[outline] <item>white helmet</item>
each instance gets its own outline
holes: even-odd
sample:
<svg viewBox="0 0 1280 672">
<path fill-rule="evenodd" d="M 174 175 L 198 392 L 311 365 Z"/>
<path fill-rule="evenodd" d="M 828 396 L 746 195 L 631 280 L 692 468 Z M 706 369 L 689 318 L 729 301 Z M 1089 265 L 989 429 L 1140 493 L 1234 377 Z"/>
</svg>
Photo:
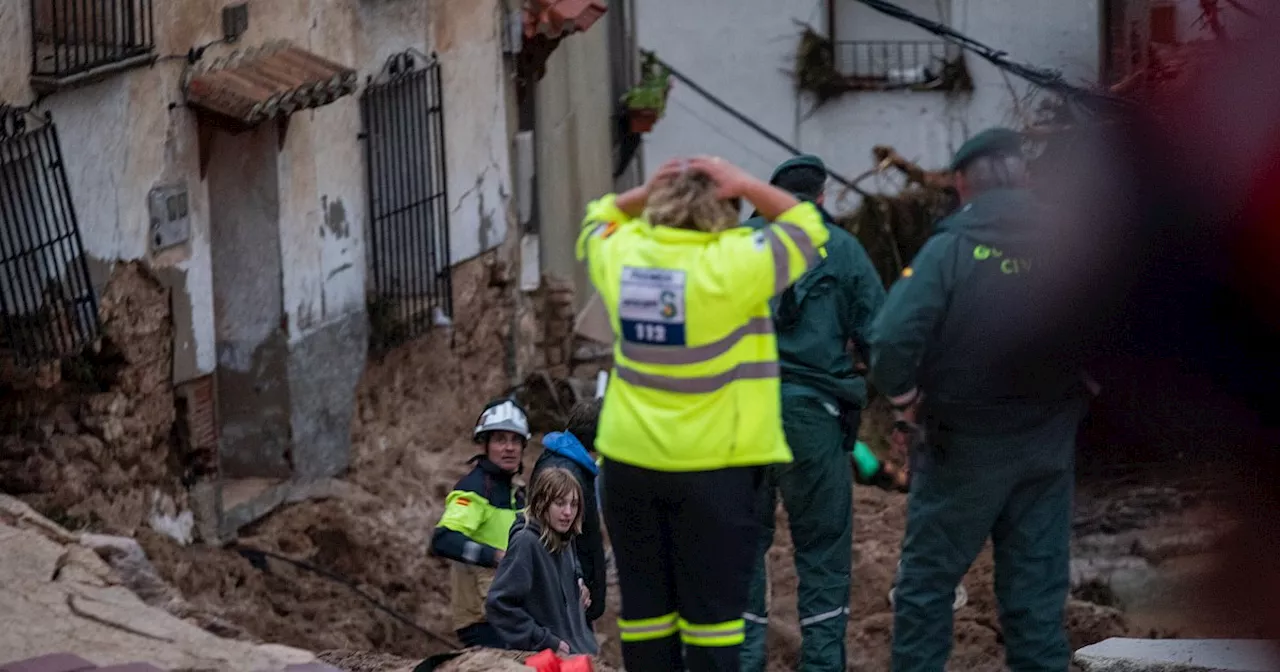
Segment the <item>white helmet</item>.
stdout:
<svg viewBox="0 0 1280 672">
<path fill-rule="evenodd" d="M 531 436 L 527 416 L 523 409 L 511 399 L 504 399 L 489 403 L 484 410 L 477 421 L 473 434 L 473 438 L 476 443 L 481 443 L 487 433 L 495 431 L 508 431 L 519 435 L 527 441 Z"/>
</svg>

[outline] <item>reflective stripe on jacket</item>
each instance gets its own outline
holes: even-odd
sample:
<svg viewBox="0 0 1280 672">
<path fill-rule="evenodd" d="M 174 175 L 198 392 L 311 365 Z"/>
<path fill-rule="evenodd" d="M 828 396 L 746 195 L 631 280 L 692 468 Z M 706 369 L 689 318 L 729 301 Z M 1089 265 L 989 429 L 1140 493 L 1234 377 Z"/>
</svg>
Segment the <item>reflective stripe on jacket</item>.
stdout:
<svg viewBox="0 0 1280 672">
<path fill-rule="evenodd" d="M 758 230 L 737 227 L 716 234 L 651 225 L 642 218 L 631 219 L 616 206 L 613 194 L 591 203 L 576 250 L 609 313 L 615 335 L 614 370 L 606 393 L 595 446 L 608 459 L 660 471 L 696 471 L 792 461 L 781 427 L 778 353 L 768 300 L 788 287 L 811 266 L 830 235 L 813 203 L 802 203 L 782 214 L 775 223 Z"/>
<path fill-rule="evenodd" d="M 497 565 L 496 552 L 507 549 L 510 531 L 519 510 L 524 507 L 523 494 L 512 481 L 513 475 L 505 472 L 486 459 L 480 458 L 476 467 L 461 479 L 447 496 L 444 513 L 433 534 L 431 549 L 434 554 L 454 561 L 451 568 L 452 600 L 455 629 L 484 620 L 484 602 Z"/>
</svg>

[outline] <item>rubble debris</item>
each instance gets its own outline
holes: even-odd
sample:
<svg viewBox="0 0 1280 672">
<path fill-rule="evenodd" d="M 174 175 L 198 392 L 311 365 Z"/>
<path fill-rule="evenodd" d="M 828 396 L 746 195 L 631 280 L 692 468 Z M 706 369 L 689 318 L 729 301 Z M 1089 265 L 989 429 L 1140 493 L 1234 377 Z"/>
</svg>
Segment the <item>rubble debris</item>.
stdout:
<svg viewBox="0 0 1280 672">
<path fill-rule="evenodd" d="M 121 577 L 89 547 L 118 550 L 137 559 L 129 541 L 94 537 L 80 538 L 10 496 L 0 495 L 0 583 L 6 587 L 0 598 L 0 651 L 4 652 L 2 663 L 54 654 L 73 654 L 100 666 L 144 661 L 166 669 L 280 670 L 289 665 L 313 662 L 316 657 L 309 652 L 279 645 L 265 645 L 223 638 L 147 603 L 122 582 Z"/>
<path fill-rule="evenodd" d="M 323 651 L 317 654 L 319 660 L 348 672 L 412 672 L 421 661 L 388 654 L 343 650 Z"/>
<path fill-rule="evenodd" d="M 427 555 L 428 542 L 448 491 L 468 467 L 465 461 L 477 451 L 471 437 L 474 420 L 485 402 L 507 389 L 505 361 L 513 308 L 505 288 L 491 285 L 489 268 L 482 257 L 454 268 L 455 334 L 436 329 L 370 363 L 358 389 L 352 440 L 352 465 L 345 479 L 356 493 L 288 504 L 241 531 L 241 544 L 285 555 L 352 579 L 362 591 L 432 632 L 452 634 L 447 561 Z M 442 645 L 377 610 L 345 586 L 279 562 L 269 561 L 265 572 L 231 549 L 180 545 L 162 535 L 145 529 L 137 537 L 162 577 L 177 587 L 194 607 L 243 628 L 248 636 L 285 642 L 308 649 L 376 652 L 420 660 L 443 650 Z M 531 448 L 526 464 L 537 457 Z"/>
<path fill-rule="evenodd" d="M 0 380 L 0 389 L 9 386 L 13 391 L 0 397 L 0 427 L 7 429 L 0 441 L 0 490 L 14 494 L 68 526 L 128 535 L 149 522 L 157 493 L 170 499 L 175 516 L 185 507 L 185 494 L 170 458 L 170 439 L 176 414 L 171 382 L 172 326 L 168 291 L 139 263 L 125 263 L 115 269 L 100 301 L 104 339 L 98 351 L 58 363 L 60 381 L 44 389 L 19 379 Z"/>
<path fill-rule="evenodd" d="M 870 257 L 886 287 L 891 285 L 933 232 L 935 223 L 955 209 L 957 202 L 954 194 L 948 190 L 914 184 L 908 186 L 896 195 L 872 194 L 865 195 L 856 209 L 847 214 L 836 217 L 837 223 L 858 238 Z"/>
</svg>

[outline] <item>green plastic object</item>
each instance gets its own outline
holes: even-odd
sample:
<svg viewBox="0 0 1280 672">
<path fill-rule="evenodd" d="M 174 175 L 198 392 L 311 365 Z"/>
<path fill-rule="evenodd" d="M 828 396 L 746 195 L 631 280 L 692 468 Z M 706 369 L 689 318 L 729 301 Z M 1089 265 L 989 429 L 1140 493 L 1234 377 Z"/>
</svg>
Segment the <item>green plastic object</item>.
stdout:
<svg viewBox="0 0 1280 672">
<path fill-rule="evenodd" d="M 860 478 L 865 481 L 869 481 L 881 470 L 881 465 L 880 461 L 869 447 L 860 440 L 856 442 L 853 454 L 853 459 Z"/>
</svg>

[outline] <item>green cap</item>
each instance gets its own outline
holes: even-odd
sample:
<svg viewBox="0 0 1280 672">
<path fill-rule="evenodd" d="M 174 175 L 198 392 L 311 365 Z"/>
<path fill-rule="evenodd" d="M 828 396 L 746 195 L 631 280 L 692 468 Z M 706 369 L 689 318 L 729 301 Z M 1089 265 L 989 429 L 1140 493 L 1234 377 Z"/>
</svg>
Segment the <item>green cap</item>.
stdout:
<svg viewBox="0 0 1280 672">
<path fill-rule="evenodd" d="M 955 154 L 950 166 L 951 171 L 961 170 L 966 164 L 979 157 L 991 155 L 1022 156 L 1022 138 L 1020 134 L 1010 129 L 1002 127 L 995 127 L 983 131 L 975 135 L 965 142 Z"/>
<path fill-rule="evenodd" d="M 793 168 L 804 167 L 814 168 L 820 170 L 825 175 L 827 172 L 824 162 L 817 156 L 810 154 L 801 154 L 785 161 L 779 164 L 773 172 L 770 178 L 770 183 L 774 183 L 782 173 Z"/>
</svg>

